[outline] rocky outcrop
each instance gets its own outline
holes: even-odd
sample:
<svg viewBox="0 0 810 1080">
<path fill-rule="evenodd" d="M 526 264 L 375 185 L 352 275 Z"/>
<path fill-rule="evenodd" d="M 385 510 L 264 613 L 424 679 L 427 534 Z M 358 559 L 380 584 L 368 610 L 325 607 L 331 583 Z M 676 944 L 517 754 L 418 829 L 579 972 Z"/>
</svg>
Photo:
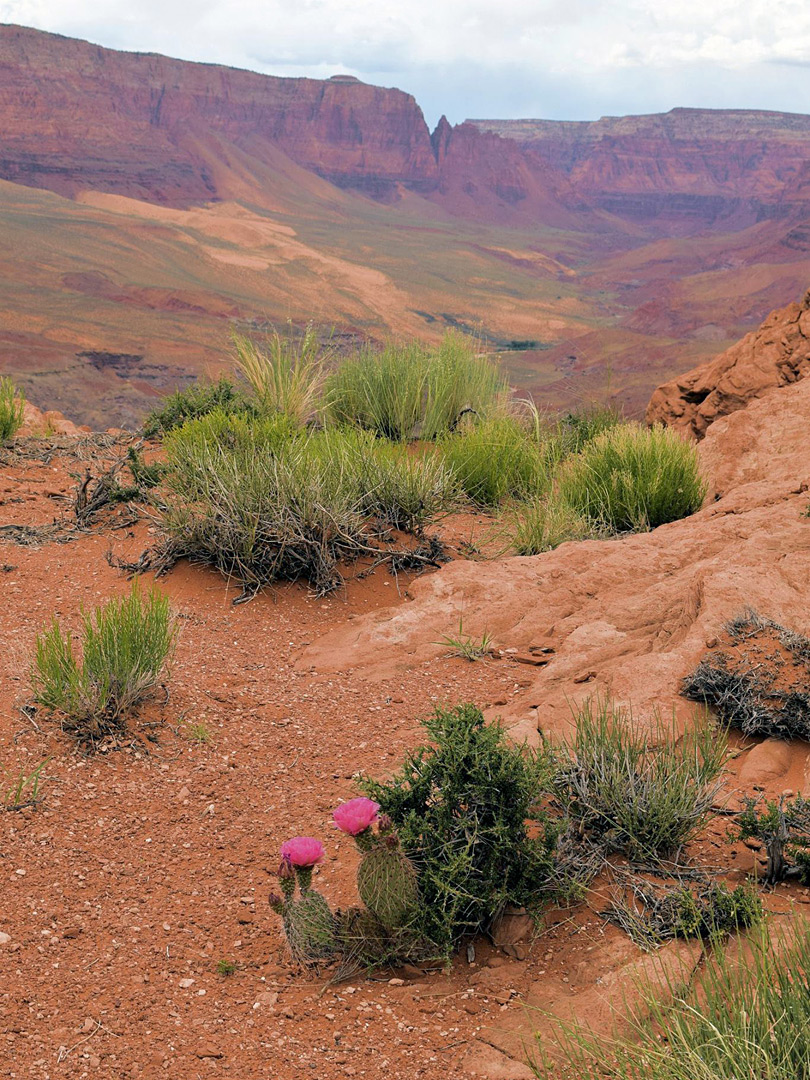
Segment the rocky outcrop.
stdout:
<svg viewBox="0 0 810 1080">
<path fill-rule="evenodd" d="M 652 396 L 646 415 L 648 423 L 664 423 L 701 440 L 714 421 L 744 407 L 749 401 L 802 378 L 810 372 L 810 291 L 802 301 L 773 312 L 760 327 L 712 361 L 658 387 Z"/>
<path fill-rule="evenodd" d="M 35 436 L 45 437 L 53 435 L 63 435 L 76 436 L 90 432 L 90 428 L 76 425 L 65 417 L 61 412 L 54 410 L 43 411 L 27 401 L 25 402 L 23 423 L 17 434 L 18 437 Z"/>
</svg>

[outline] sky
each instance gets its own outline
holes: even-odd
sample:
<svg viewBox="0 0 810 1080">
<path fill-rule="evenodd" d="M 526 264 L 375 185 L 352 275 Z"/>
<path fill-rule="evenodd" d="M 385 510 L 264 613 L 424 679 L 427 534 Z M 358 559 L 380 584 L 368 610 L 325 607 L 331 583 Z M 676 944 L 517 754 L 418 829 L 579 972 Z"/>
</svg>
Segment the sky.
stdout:
<svg viewBox="0 0 810 1080">
<path fill-rule="evenodd" d="M 184 59 L 221 63 L 276 75 L 324 77 L 343 72 L 378 85 L 398 87 L 415 95 L 432 127 L 443 112 L 453 124 L 468 118 L 596 119 L 600 116 L 665 111 L 674 107 L 754 108 L 810 113 L 810 4 L 805 0 L 405 0 L 193 0 L 45 0 L 0 0 L 0 23 L 17 23 L 80 38 L 113 48 L 158 52 Z"/>
</svg>

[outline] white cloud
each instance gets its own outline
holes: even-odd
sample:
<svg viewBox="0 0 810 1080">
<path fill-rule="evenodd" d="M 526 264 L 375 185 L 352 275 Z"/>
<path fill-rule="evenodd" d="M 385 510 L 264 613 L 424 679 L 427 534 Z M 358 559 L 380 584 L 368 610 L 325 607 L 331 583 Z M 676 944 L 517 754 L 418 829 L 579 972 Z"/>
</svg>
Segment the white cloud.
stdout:
<svg viewBox="0 0 810 1080">
<path fill-rule="evenodd" d="M 810 46 L 810 6 L 803 0 L 617 0 L 413 0 L 223 0 L 196 0 L 192 13 L 184 0 L 0 0 L 0 22 L 18 22 L 120 48 L 157 51 L 188 59 L 214 61 L 287 75 L 325 75 L 340 70 L 414 92 L 431 118 L 446 110 L 453 119 L 512 110 L 513 115 L 595 116 L 604 111 L 646 111 L 686 104 L 806 109 L 810 96 Z M 784 65 L 793 65 L 795 72 L 786 78 Z M 769 66 L 780 65 L 778 79 Z"/>
</svg>

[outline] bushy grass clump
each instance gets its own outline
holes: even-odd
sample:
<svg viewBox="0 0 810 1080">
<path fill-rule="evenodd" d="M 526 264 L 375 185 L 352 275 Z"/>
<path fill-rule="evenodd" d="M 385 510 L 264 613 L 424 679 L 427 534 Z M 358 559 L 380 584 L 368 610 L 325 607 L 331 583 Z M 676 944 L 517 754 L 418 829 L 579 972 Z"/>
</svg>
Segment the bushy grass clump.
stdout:
<svg viewBox="0 0 810 1080">
<path fill-rule="evenodd" d="M 310 323 L 301 335 L 294 335 L 291 326 L 285 335 L 274 329 L 266 336 L 263 346 L 245 335 L 234 334 L 233 339 L 238 368 L 251 386 L 258 410 L 264 415 L 283 414 L 302 425 L 312 418 L 319 408 L 325 372 L 324 366 L 328 356 L 314 327 Z"/>
<path fill-rule="evenodd" d="M 458 431 L 445 437 L 441 444 L 446 462 L 458 481 L 462 490 L 470 500 L 480 506 L 496 507 L 507 497 L 523 498 L 537 493 L 548 482 L 537 445 L 525 428 L 515 417 L 502 415 L 477 423 L 463 423 Z"/>
<path fill-rule="evenodd" d="M 13 440 L 23 423 L 25 399 L 22 391 L 18 389 L 10 377 L 0 377 L 0 446 L 6 445 Z"/>
<path fill-rule="evenodd" d="M 584 1026 L 560 1026 L 555 1060 L 551 1060 L 543 1045 L 535 1069 L 540 1077 L 559 1077 L 562 1055 L 569 1075 L 586 1080 L 764 1080 L 810 1080 L 810 926 L 800 921 L 779 948 L 775 948 L 766 922 L 749 933 L 739 956 L 718 948 L 705 957 L 699 978 L 692 987 L 684 987 L 677 972 L 671 977 L 662 971 L 663 991 L 651 985 L 644 991 L 640 1005 L 624 1033 L 601 1038 Z"/>
<path fill-rule="evenodd" d="M 643 530 L 685 517 L 699 509 L 706 495 L 706 484 L 701 474 L 697 449 L 670 430 L 662 427 L 644 428 L 636 424 L 623 424 L 611 428 L 585 443 L 580 453 L 571 456 L 558 473 L 558 497 L 595 524 L 614 532 Z"/>
<path fill-rule="evenodd" d="M 418 343 L 390 343 L 380 351 L 370 346 L 344 361 L 329 377 L 326 384 L 327 415 L 340 424 L 355 424 L 387 439 L 401 441 L 416 438 L 434 440 L 455 429 L 462 417 L 469 414 L 482 418 L 495 414 L 508 396 L 508 387 L 492 357 L 478 355 L 472 340 L 457 332 L 449 332 L 437 349 Z"/>
<path fill-rule="evenodd" d="M 136 582 L 127 596 L 110 600 L 90 613 L 82 613 L 81 658 L 77 657 L 70 632 L 64 631 L 55 617 L 49 629 L 37 635 L 35 657 L 31 674 L 35 699 L 45 707 L 62 714 L 64 727 L 83 739 L 94 740 L 119 728 L 127 713 L 155 689 L 173 650 L 177 633 L 167 598 L 154 590 L 144 595 Z"/>
<path fill-rule="evenodd" d="M 511 744 L 500 726 L 486 723 L 478 707 L 467 704 L 438 710 L 424 723 L 430 742 L 413 753 L 389 782 L 365 779 L 360 786 L 394 822 L 404 851 L 417 868 L 420 903 L 417 929 L 441 955 L 449 956 L 463 937 L 486 929 L 508 902 L 537 909 L 542 894 L 549 891 L 552 872 L 554 835 L 549 821 L 538 808 L 545 777 L 545 757 Z M 539 836 L 530 835 L 530 824 Z"/>
<path fill-rule="evenodd" d="M 215 382 L 202 380 L 172 394 L 165 398 L 160 408 L 152 411 L 143 423 L 142 434 L 148 438 L 160 437 L 181 426 L 189 420 L 205 416 L 213 412 L 233 414 L 255 414 L 255 408 L 233 382 L 223 376 Z"/>
<path fill-rule="evenodd" d="M 251 419 L 216 413 L 185 425 L 165 439 L 169 469 L 164 527 L 176 553 L 212 564 L 253 591 L 275 580 L 308 579 L 319 592 L 327 592 L 341 583 L 338 563 L 372 551 L 367 534 L 370 518 L 396 528 L 417 530 L 454 499 L 455 487 L 451 475 L 435 455 L 414 458 L 405 450 L 356 429 L 331 428 L 316 433 L 302 430 L 285 414 Z"/>
<path fill-rule="evenodd" d="M 648 734 L 635 729 L 631 716 L 605 698 L 587 701 L 576 713 L 576 732 L 560 749 L 553 787 L 564 814 L 611 850 L 623 852 L 637 860 L 653 860 L 675 855 L 706 824 L 718 793 L 727 744 L 723 734 L 705 722 L 697 723 L 679 739 L 674 729 L 658 720 Z"/>
<path fill-rule="evenodd" d="M 530 556 L 552 550 L 564 542 L 598 536 L 600 531 L 568 504 L 554 497 L 552 492 L 515 507 L 511 537 L 512 547 L 517 555 Z"/>
</svg>

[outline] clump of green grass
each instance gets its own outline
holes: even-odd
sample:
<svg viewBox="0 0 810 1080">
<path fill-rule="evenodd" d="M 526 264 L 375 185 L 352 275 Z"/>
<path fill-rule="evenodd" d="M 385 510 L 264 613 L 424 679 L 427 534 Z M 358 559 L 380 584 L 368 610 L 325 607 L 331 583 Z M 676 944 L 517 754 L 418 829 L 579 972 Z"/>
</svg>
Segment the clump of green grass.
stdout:
<svg viewBox="0 0 810 1080">
<path fill-rule="evenodd" d="M 449 332 L 437 349 L 418 343 L 390 343 L 379 351 L 370 346 L 341 363 L 328 379 L 326 385 L 327 413 L 335 422 L 355 424 L 393 442 L 418 438 L 434 440 L 455 429 L 464 416 L 472 415 L 482 419 L 495 414 L 501 409 L 508 395 L 508 386 L 492 358 L 478 354 L 474 341 L 456 332 Z"/>
<path fill-rule="evenodd" d="M 92 741 L 120 730 L 126 715 L 155 689 L 173 650 L 177 633 L 167 598 L 154 590 L 144 595 L 136 581 L 128 595 L 110 600 L 92 613 L 82 612 L 81 659 L 75 654 L 72 636 L 54 618 L 50 627 L 37 636 L 31 679 L 36 702 L 62 715 L 62 726 L 84 740 Z"/>
<path fill-rule="evenodd" d="M 217 961 L 217 973 L 223 977 L 228 977 L 233 975 L 237 969 L 236 963 L 223 958 Z"/>
<path fill-rule="evenodd" d="M 810 929 L 805 922 L 798 922 L 776 949 L 765 921 L 748 934 L 739 956 L 720 948 L 705 956 L 699 978 L 691 986 L 683 984 L 683 971 L 670 975 L 662 968 L 660 986 L 643 988 L 641 1004 L 627 1020 L 623 1032 L 601 1038 L 583 1025 L 558 1025 L 554 1057 L 550 1043 L 539 1047 L 540 1059 L 532 1063 L 539 1077 L 558 1077 L 562 1068 L 580 1080 L 767 1080 L 809 1080 L 810 1071 Z"/>
<path fill-rule="evenodd" d="M 496 507 L 508 496 L 522 498 L 535 494 L 545 486 L 547 478 L 537 446 L 523 425 L 515 417 L 500 415 L 479 423 L 462 424 L 458 431 L 445 437 L 441 443 L 445 459 L 466 496 L 476 504 L 488 507 Z"/>
<path fill-rule="evenodd" d="M 165 398 L 161 406 L 149 414 L 142 427 L 142 434 L 148 438 L 160 437 L 180 427 L 189 420 L 205 416 L 213 412 L 233 414 L 254 413 L 255 408 L 230 380 L 223 376 L 215 382 L 202 380 L 172 394 Z"/>
<path fill-rule="evenodd" d="M 574 455 L 565 462 L 558 475 L 558 496 L 594 524 L 614 532 L 645 530 L 685 517 L 699 509 L 705 497 L 707 485 L 701 474 L 697 449 L 670 430 L 662 427 L 645 428 L 635 424 L 624 424 L 609 429 L 584 444 L 580 453 Z"/>
<path fill-rule="evenodd" d="M 554 830 L 539 806 L 545 777 L 546 757 L 511 743 L 499 725 L 486 723 L 478 707 L 466 704 L 439 710 L 423 723 L 430 741 L 407 758 L 402 768 L 387 783 L 366 779 L 360 783 L 365 794 L 376 800 L 393 822 L 405 853 L 418 872 L 419 906 L 413 931 L 431 943 L 439 955 L 449 956 L 463 936 L 484 930 L 509 902 L 536 909 L 542 892 L 549 891 L 553 865 Z"/>
<path fill-rule="evenodd" d="M 7 445 L 13 440 L 23 423 L 25 400 L 23 393 L 16 387 L 11 378 L 7 377 L 0 377 L 0 446 Z"/>
<path fill-rule="evenodd" d="M 290 325 L 284 335 L 274 328 L 267 336 L 263 345 L 244 335 L 234 333 L 233 340 L 238 368 L 251 386 L 259 410 L 266 415 L 283 414 L 302 426 L 318 411 L 329 351 L 324 347 L 314 325 L 309 324 L 301 335 L 296 335 Z"/>
<path fill-rule="evenodd" d="M 728 746 L 723 734 L 702 720 L 680 737 L 673 726 L 656 721 L 649 732 L 637 731 L 630 715 L 606 698 L 586 701 L 575 714 L 576 732 L 560 748 L 552 786 L 565 816 L 608 848 L 644 861 L 676 856 L 682 847 L 702 829 L 711 815 L 721 784 L 719 780 Z"/>
<path fill-rule="evenodd" d="M 429 356 L 424 345 L 416 342 L 392 343 L 377 351 L 370 345 L 342 362 L 327 380 L 325 394 L 328 417 L 340 424 L 354 424 L 384 438 L 394 441 L 404 441 L 416 436 L 423 418 Z"/>
<path fill-rule="evenodd" d="M 545 496 L 541 496 L 516 507 L 514 512 L 511 530 L 511 543 L 517 555 L 529 556 L 552 550 L 565 541 L 580 540 L 599 536 L 599 530 L 572 507 L 554 496 L 552 491 Z"/>
<path fill-rule="evenodd" d="M 19 766 L 16 770 L 12 770 L 0 763 L 0 771 L 6 778 L 8 785 L 4 791 L 0 787 L 0 808 L 10 811 L 16 811 L 35 806 L 42 800 L 41 785 L 43 780 L 42 772 L 49 759 L 45 759 L 36 766 L 29 773 L 23 765 Z"/>
</svg>

